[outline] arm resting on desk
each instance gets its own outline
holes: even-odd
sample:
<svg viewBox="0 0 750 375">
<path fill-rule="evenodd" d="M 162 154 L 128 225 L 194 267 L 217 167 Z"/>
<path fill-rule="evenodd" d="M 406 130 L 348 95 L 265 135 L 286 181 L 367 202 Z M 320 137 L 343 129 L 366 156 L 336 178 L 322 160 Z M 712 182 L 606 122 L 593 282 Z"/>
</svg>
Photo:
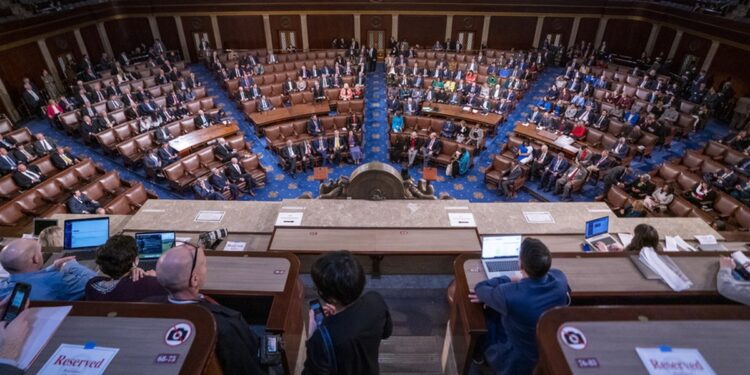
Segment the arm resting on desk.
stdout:
<svg viewBox="0 0 750 375">
<path fill-rule="evenodd" d="M 506 313 L 507 308 L 505 299 L 502 296 L 498 290 L 500 286 L 511 282 L 510 278 L 506 276 L 501 276 L 501 277 L 489 279 L 478 283 L 475 287 L 475 293 L 480 301 L 494 310 L 502 314 Z"/>
<path fill-rule="evenodd" d="M 717 274 L 717 288 L 719 293 L 723 296 L 734 301 L 747 305 L 750 305 L 750 282 L 744 281 L 739 281 L 734 278 L 731 273 L 731 270 L 727 268 L 721 268 Z"/>
</svg>

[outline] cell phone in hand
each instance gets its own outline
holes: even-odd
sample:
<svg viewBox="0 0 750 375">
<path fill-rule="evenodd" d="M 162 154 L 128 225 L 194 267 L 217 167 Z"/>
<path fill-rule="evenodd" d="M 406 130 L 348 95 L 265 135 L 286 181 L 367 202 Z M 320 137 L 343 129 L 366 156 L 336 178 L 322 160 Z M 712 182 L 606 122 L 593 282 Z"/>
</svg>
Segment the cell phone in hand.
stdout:
<svg viewBox="0 0 750 375">
<path fill-rule="evenodd" d="M 7 306 L 0 320 L 6 322 L 6 324 L 10 322 L 18 316 L 25 308 L 31 292 L 31 285 L 29 284 L 18 282 L 15 286 L 12 292 Z"/>
<path fill-rule="evenodd" d="M 316 324 L 319 326 L 322 324 L 324 318 L 324 314 L 323 310 L 322 305 L 318 299 L 317 299 L 310 301 L 310 307 L 314 314 Z"/>
</svg>

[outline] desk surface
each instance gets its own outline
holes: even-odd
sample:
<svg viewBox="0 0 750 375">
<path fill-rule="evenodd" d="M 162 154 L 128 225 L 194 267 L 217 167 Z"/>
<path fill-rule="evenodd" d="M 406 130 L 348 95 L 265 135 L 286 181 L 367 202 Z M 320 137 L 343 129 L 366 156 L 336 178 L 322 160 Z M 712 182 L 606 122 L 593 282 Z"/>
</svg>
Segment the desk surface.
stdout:
<svg viewBox="0 0 750 375">
<path fill-rule="evenodd" d="M 109 231 L 111 236 L 122 232 L 127 224 L 132 219 L 133 215 L 112 215 L 78 214 L 56 214 L 50 217 L 58 220 L 58 226 L 64 229 L 64 221 L 67 220 L 91 218 L 109 216 Z"/>
<path fill-rule="evenodd" d="M 485 115 L 478 113 L 469 112 L 462 110 L 462 107 L 448 104 L 436 103 L 433 102 L 428 106 L 439 110 L 436 112 L 424 112 L 423 114 L 427 116 L 453 117 L 459 120 L 463 120 L 474 123 L 478 123 L 494 127 L 502 120 L 502 116 L 495 113 L 489 113 Z"/>
<path fill-rule="evenodd" d="M 737 369 L 750 368 L 750 357 L 746 356 L 747 346 L 747 333 L 750 328 L 750 309 L 737 306 L 683 306 L 667 307 L 639 306 L 635 307 L 607 307 L 606 314 L 602 314 L 602 308 L 588 307 L 560 308 L 545 313 L 540 320 L 537 335 L 540 346 L 540 366 L 549 374 L 567 374 L 578 373 L 615 375 L 624 374 L 645 374 L 646 370 L 635 350 L 636 347 L 655 348 L 664 345 L 674 348 L 696 348 L 717 374 L 739 373 Z M 573 350 L 563 343 L 558 332 L 561 327 L 575 327 L 583 333 L 587 341 L 586 347 L 580 350 Z M 597 358 L 599 368 L 580 369 L 575 358 Z"/>
<path fill-rule="evenodd" d="M 239 126 L 234 122 L 227 125 L 214 125 L 203 129 L 199 129 L 178 137 L 170 141 L 168 144 L 180 154 L 197 146 L 203 145 L 212 140 L 232 135 L 239 132 Z"/>
<path fill-rule="evenodd" d="M 585 222 L 591 220 L 605 216 L 609 216 L 612 221 L 616 217 L 604 202 L 564 203 L 566 202 L 553 203 L 523 202 L 525 203 L 470 203 L 470 208 L 475 217 L 480 235 L 497 234 L 524 234 L 528 235 L 541 234 L 583 234 L 585 229 Z M 554 223 L 546 224 L 530 224 L 525 220 L 524 212 L 549 212 L 554 219 Z"/>
<path fill-rule="evenodd" d="M 567 156 L 573 156 L 578 152 L 578 148 L 573 145 L 575 144 L 565 145 L 559 145 L 554 141 L 559 137 L 549 132 L 542 132 L 536 128 L 532 123 L 527 126 L 520 122 L 516 122 L 515 127 L 513 131 L 521 136 L 547 144 L 551 148 L 557 150 L 563 150 Z"/>
<path fill-rule="evenodd" d="M 718 240 L 722 240 L 725 238 L 716 231 L 702 219 L 697 217 L 681 218 L 657 218 L 648 217 L 644 218 L 618 218 L 610 221 L 610 233 L 632 233 L 635 227 L 641 223 L 653 226 L 657 231 L 661 239 L 666 235 L 678 235 L 686 241 L 694 240 L 694 235 L 712 235 Z"/>
<path fill-rule="evenodd" d="M 330 110 L 329 104 L 326 101 L 325 103 L 305 104 L 299 104 L 288 107 L 277 108 L 273 110 L 264 112 L 258 112 L 250 114 L 250 118 L 256 125 L 261 127 L 288 120 L 299 118 L 312 116 L 314 114 L 327 114 Z"/>
<path fill-rule="evenodd" d="M 207 258 L 208 271 L 204 291 L 211 293 L 215 291 L 253 293 L 279 293 L 284 291 L 290 271 L 291 263 L 289 259 L 282 257 L 209 256 Z"/>
</svg>

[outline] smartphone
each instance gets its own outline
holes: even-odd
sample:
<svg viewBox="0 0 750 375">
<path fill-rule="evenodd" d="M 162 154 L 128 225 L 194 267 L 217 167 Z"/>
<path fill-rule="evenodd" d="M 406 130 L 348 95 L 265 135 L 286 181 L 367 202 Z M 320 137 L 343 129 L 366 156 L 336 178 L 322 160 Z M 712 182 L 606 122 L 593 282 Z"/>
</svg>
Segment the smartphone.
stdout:
<svg viewBox="0 0 750 375">
<path fill-rule="evenodd" d="M 317 299 L 310 301 L 310 307 L 314 314 L 316 324 L 319 326 L 322 324 L 324 317 L 323 308 L 322 310 L 322 305 L 318 299 Z"/>
<path fill-rule="evenodd" d="M 276 353 L 278 350 L 277 338 L 273 336 L 267 338 L 266 349 L 267 353 Z"/>
<path fill-rule="evenodd" d="M 31 284 L 20 283 L 16 283 L 11 295 L 9 302 L 0 320 L 6 322 L 6 324 L 16 318 L 25 308 L 31 292 Z"/>
</svg>

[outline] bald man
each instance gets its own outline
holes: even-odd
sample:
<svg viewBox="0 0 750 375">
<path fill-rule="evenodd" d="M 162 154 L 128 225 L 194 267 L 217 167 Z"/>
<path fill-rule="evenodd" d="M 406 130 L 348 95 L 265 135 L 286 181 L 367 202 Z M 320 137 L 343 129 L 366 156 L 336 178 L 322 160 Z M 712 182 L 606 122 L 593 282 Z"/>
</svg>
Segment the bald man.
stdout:
<svg viewBox="0 0 750 375">
<path fill-rule="evenodd" d="M 176 304 L 197 304 L 209 310 L 213 315 L 216 321 L 218 334 L 216 352 L 224 374 L 268 374 L 261 367 L 257 360 L 257 355 L 259 347 L 259 338 L 252 332 L 240 313 L 221 305 L 200 293 L 206 279 L 207 269 L 207 260 L 203 249 L 186 244 L 178 246 L 167 251 L 158 261 L 156 267 L 157 278 L 159 282 L 169 293 L 166 301 L 158 301 Z M 156 298 L 148 301 L 157 302 Z"/>
<path fill-rule="evenodd" d="M 89 279 L 95 276 L 95 272 L 80 264 L 76 261 L 74 256 L 59 258 L 51 265 L 43 269 L 44 260 L 41 251 L 41 246 L 37 240 L 31 239 L 17 239 L 10 242 L 0 253 L 0 264 L 11 275 L 8 279 L 0 282 L 0 299 L 4 298 L 10 294 L 17 282 L 29 283 L 32 287 L 30 298 L 33 301 L 72 301 L 79 300 L 84 297 L 85 287 Z"/>
</svg>

